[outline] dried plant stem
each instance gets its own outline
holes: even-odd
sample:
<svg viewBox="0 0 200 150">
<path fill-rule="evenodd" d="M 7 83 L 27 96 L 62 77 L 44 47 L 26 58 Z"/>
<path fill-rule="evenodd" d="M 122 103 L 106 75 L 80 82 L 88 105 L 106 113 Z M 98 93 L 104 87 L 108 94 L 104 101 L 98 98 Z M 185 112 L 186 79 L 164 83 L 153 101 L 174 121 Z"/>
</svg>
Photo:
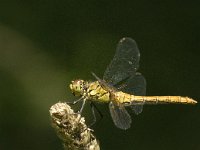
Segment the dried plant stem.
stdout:
<svg viewBox="0 0 200 150">
<path fill-rule="evenodd" d="M 95 137 L 92 133 L 92 130 L 88 128 L 86 124 L 85 123 L 85 119 L 79 114 L 74 113 L 70 106 L 65 103 L 62 103 L 61 102 L 54 104 L 50 109 L 50 114 L 52 122 L 52 125 L 55 129 L 59 137 L 63 142 L 65 150 L 100 150 L 99 144 Z"/>
</svg>

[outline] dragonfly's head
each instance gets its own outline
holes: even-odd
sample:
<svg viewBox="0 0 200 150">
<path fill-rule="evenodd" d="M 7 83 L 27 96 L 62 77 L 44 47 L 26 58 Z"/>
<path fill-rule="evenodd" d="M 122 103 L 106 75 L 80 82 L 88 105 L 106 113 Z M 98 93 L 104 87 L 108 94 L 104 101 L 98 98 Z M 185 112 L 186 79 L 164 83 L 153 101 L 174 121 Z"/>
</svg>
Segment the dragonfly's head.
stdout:
<svg viewBox="0 0 200 150">
<path fill-rule="evenodd" d="M 86 82 L 83 80 L 74 80 L 76 81 L 72 81 L 70 85 L 70 88 L 74 96 L 82 96 L 83 95 L 85 90 L 87 87 L 87 82 Z"/>
</svg>

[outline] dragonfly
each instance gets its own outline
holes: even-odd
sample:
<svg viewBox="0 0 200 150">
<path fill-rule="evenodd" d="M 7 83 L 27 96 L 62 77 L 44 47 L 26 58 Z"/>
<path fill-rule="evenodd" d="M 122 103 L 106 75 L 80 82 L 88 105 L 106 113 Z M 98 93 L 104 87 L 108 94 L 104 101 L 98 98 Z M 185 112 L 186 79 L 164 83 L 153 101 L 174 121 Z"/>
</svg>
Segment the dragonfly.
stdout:
<svg viewBox="0 0 200 150">
<path fill-rule="evenodd" d="M 72 103 L 75 104 L 80 101 L 82 101 L 82 105 L 79 112 L 81 113 L 84 107 L 86 101 L 90 101 L 91 106 L 96 106 L 92 104 L 96 102 L 103 103 L 108 103 L 111 116 L 114 123 L 118 128 L 126 130 L 126 129 L 130 128 L 132 120 L 130 115 L 125 107 L 130 107 L 135 114 L 140 114 L 143 110 L 143 104 L 167 104 L 171 103 L 178 104 L 195 104 L 198 102 L 189 97 L 175 96 L 145 96 L 146 92 L 146 81 L 143 75 L 137 71 L 139 67 L 140 52 L 136 43 L 132 38 L 126 37 L 120 40 L 117 45 L 116 51 L 114 57 L 104 72 L 103 79 L 100 79 L 96 74 L 92 73 L 96 80 L 97 81 L 85 81 L 81 79 L 75 80 L 71 82 L 70 87 L 73 94 L 80 97 L 80 98 Z M 94 109 L 92 113 L 94 114 Z"/>
</svg>

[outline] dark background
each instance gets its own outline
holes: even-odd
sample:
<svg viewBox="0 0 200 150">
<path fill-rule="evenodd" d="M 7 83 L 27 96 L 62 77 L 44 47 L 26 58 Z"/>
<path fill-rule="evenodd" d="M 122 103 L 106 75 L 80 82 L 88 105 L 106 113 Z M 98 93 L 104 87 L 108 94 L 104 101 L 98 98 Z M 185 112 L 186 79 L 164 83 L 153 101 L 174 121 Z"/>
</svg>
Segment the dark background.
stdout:
<svg viewBox="0 0 200 150">
<path fill-rule="evenodd" d="M 0 0 L 0 106 L 0 150 L 6 150 L 17 149 L 22 150 L 49 149 L 47 150 L 63 149 L 60 141 L 56 135 L 50 124 L 49 113 L 49 107 L 59 101 L 68 101 L 78 99 L 72 96 L 68 87 L 71 80 L 78 78 L 88 79 L 93 80 L 91 71 L 95 72 L 98 76 L 102 77 L 104 70 L 114 55 L 117 42 L 124 36 L 129 36 L 136 40 L 141 52 L 140 70 L 147 80 L 147 95 L 179 95 L 192 97 L 199 102 L 200 65 L 199 61 L 200 53 L 200 33 L 200 11 L 198 1 L 149 1 L 141 0 L 119 1 L 111 0 L 107 1 L 81 0 L 61 0 L 57 1 L 51 0 L 36 1 L 32 0 L 26 1 L 20 1 L 8 0 L 4 2 Z M 132 127 L 126 131 L 118 129 L 113 125 L 108 109 L 107 105 L 98 105 L 105 117 L 93 127 L 95 134 L 99 140 L 103 150 L 120 149 L 133 150 L 173 150 L 177 149 L 190 150 L 200 150 L 200 109 L 199 105 L 194 106 L 186 105 L 165 105 L 145 106 L 143 113 L 138 116 L 132 115 L 133 121 Z M 92 115 L 88 105 L 84 110 L 84 114 L 88 123 L 91 121 Z"/>
</svg>

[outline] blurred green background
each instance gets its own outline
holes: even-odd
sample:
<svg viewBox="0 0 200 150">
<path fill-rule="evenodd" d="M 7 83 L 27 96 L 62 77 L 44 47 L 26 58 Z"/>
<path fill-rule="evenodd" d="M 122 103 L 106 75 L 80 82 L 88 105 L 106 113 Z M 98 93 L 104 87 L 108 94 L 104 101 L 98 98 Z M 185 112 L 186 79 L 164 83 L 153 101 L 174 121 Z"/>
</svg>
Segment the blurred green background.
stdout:
<svg viewBox="0 0 200 150">
<path fill-rule="evenodd" d="M 56 135 L 50 124 L 49 111 L 50 106 L 59 101 L 68 101 L 78 99 L 72 96 L 68 87 L 71 80 L 79 78 L 94 80 L 90 71 L 95 72 L 101 78 L 106 67 L 114 55 L 117 42 L 124 36 L 128 36 L 135 39 L 140 49 L 141 54 L 140 67 L 139 71 L 144 75 L 147 81 L 147 95 L 179 95 L 192 97 L 199 102 L 200 96 L 199 88 L 200 80 L 200 16 L 199 1 L 158 1 L 136 0 L 122 1 L 66 0 L 20 1 L 9 0 L 0 2 L 0 106 L 0 150 L 36 150 L 34 149 L 63 150 L 61 142 Z M 175 150 L 179 149 L 186 150 L 190 149 L 195 150 L 200 150 L 200 109 L 199 105 L 195 106 L 183 105 L 167 105 L 145 106 L 143 113 L 138 116 L 132 115 L 133 121 L 132 127 L 126 131 L 118 129 L 113 125 L 108 109 L 108 105 L 97 105 L 104 115 L 104 119 L 97 123 L 93 128 L 103 150 L 119 150 L 123 149 L 128 150 Z M 92 114 L 88 105 L 84 110 L 84 114 L 88 123 L 92 120 Z M 75 109 L 79 109 L 78 105 Z"/>
</svg>

